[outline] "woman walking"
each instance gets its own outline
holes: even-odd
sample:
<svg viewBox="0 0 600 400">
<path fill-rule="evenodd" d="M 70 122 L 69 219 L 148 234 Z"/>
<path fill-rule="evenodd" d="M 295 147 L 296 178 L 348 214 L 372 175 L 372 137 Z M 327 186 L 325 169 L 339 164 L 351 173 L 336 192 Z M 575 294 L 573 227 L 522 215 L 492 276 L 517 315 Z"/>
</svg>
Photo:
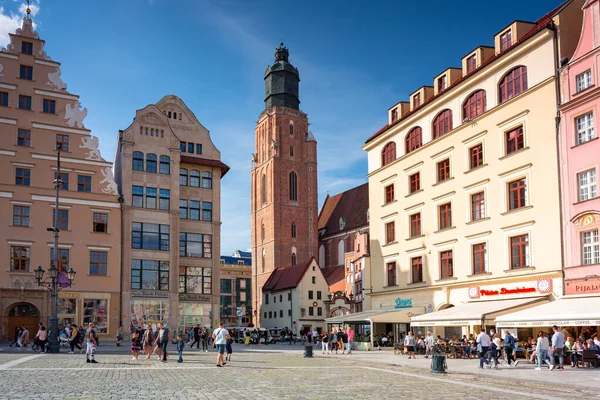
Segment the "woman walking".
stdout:
<svg viewBox="0 0 600 400">
<path fill-rule="evenodd" d="M 416 359 L 415 354 L 415 344 L 416 346 L 415 338 L 412 331 L 409 331 L 407 336 L 406 336 L 404 340 L 404 344 L 407 350 L 408 355 L 408 359 L 412 359 L 410 358 Z"/>
<path fill-rule="evenodd" d="M 18 350 L 20 350 L 24 348 L 31 350 L 29 346 L 30 342 L 30 334 L 28 328 L 25 326 L 23 326 L 23 329 L 20 340 L 21 340 L 21 345 Z"/>
<path fill-rule="evenodd" d="M 34 339 L 35 344 L 39 346 L 41 350 L 42 354 L 46 352 L 46 348 L 47 338 L 48 337 L 46 328 L 45 326 L 41 326 L 35 337 L 35 341 Z"/>
<path fill-rule="evenodd" d="M 330 354 L 329 343 L 329 335 L 327 331 L 325 329 L 322 333 L 321 338 L 322 350 L 322 354 L 325 354 L 327 351 L 327 354 Z"/>
<path fill-rule="evenodd" d="M 505 335 L 503 345 L 505 352 L 508 366 L 511 366 L 511 361 L 513 368 L 517 366 L 519 362 L 514 360 L 513 355 L 513 350 L 516 346 L 516 342 L 514 338 L 507 329 L 506 331 L 505 329 Z"/>
<path fill-rule="evenodd" d="M 141 339 L 138 332 L 136 331 L 134 332 L 133 332 L 131 340 L 132 340 L 131 350 L 132 356 L 133 356 L 132 361 L 138 361 L 138 356 L 140 351 L 141 345 Z"/>
<path fill-rule="evenodd" d="M 156 338 L 154 336 L 151 325 L 147 323 L 145 331 L 143 332 L 142 345 L 146 356 L 145 360 L 149 360 L 151 357 L 152 351 L 152 347 L 154 343 Z"/>
</svg>

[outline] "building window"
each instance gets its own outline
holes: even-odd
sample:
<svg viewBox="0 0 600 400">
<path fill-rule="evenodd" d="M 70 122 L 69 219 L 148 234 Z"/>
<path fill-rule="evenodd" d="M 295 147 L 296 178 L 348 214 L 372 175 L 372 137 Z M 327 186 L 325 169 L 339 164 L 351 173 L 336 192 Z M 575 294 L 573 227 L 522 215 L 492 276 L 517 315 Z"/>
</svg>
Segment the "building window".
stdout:
<svg viewBox="0 0 600 400">
<path fill-rule="evenodd" d="M 91 176 L 85 175 L 78 175 L 78 187 L 77 191 L 80 192 L 91 192 Z"/>
<path fill-rule="evenodd" d="M 30 207 L 26 206 L 14 205 L 13 208 L 13 226 L 30 227 Z"/>
<path fill-rule="evenodd" d="M 470 161 L 470 169 L 473 169 L 483 165 L 483 147 L 482 143 L 479 144 L 469 149 Z"/>
<path fill-rule="evenodd" d="M 55 180 L 59 180 L 60 182 L 60 189 L 63 190 L 69 190 L 69 174 L 67 173 L 60 173 L 62 174 L 55 173 Z"/>
<path fill-rule="evenodd" d="M 453 254 L 452 249 L 448 251 L 444 251 L 440 252 L 440 275 L 441 279 L 452 278 L 453 276 Z"/>
<path fill-rule="evenodd" d="M 159 209 L 162 210 L 166 210 L 166 211 L 170 210 L 170 190 L 168 189 L 160 189 L 159 192 L 160 197 L 159 200 Z"/>
<path fill-rule="evenodd" d="M 592 85 L 592 77 L 591 70 L 588 70 L 576 76 L 576 91 L 579 92 L 584 90 L 588 88 Z"/>
<path fill-rule="evenodd" d="M 583 201 L 597 197 L 596 178 L 596 169 L 592 169 L 578 174 L 579 196 L 579 201 Z"/>
<path fill-rule="evenodd" d="M 8 92 L 6 92 L 0 91 L 0 106 L 7 107 L 8 107 L 9 103 L 9 97 Z"/>
<path fill-rule="evenodd" d="M 202 221 L 212 221 L 212 202 L 202 202 Z"/>
<path fill-rule="evenodd" d="M 524 148 L 524 135 L 523 128 L 522 126 L 505 133 L 506 143 L 506 155 L 510 154 L 520 150 Z"/>
<path fill-rule="evenodd" d="M 197 170 L 192 170 L 191 169 L 190 174 L 189 186 L 194 187 L 200 187 L 200 172 Z"/>
<path fill-rule="evenodd" d="M 526 206 L 527 193 L 526 180 L 525 178 L 522 178 L 508 183 L 509 195 L 509 210 L 513 210 L 521 208 Z"/>
<path fill-rule="evenodd" d="M 21 53 L 24 54 L 28 55 L 32 55 L 33 49 L 33 43 L 24 41 L 22 41 L 22 46 Z"/>
<path fill-rule="evenodd" d="M 208 234 L 201 234 L 180 232 L 179 237 L 179 253 L 180 257 L 210 258 L 212 258 L 212 235 Z"/>
<path fill-rule="evenodd" d="M 212 173 L 210 172 L 205 171 L 203 172 L 202 173 L 202 188 L 208 189 L 212 189 Z"/>
<path fill-rule="evenodd" d="M 500 51 L 503 51 L 509 48 L 512 44 L 512 37 L 511 30 L 509 30 L 500 35 Z"/>
<path fill-rule="evenodd" d="M 135 171 L 143 171 L 144 169 L 144 157 L 143 153 L 139 152 L 133 152 L 133 160 L 132 169 Z"/>
<path fill-rule="evenodd" d="M 232 292 L 232 280 L 230 279 L 220 279 L 220 292 L 222 293 L 231 294 Z"/>
<path fill-rule="evenodd" d="M 297 234 L 296 229 L 296 225 L 294 221 L 291 226 L 291 236 L 292 238 L 296 238 L 297 237 L 296 234 Z"/>
<path fill-rule="evenodd" d="M 169 251 L 169 240 L 170 238 L 169 225 L 150 224 L 148 223 L 132 222 L 132 248 L 137 249 L 154 250 Z"/>
<path fill-rule="evenodd" d="M 188 219 L 188 201 L 186 200 L 180 200 L 180 206 L 179 204 L 180 210 L 180 219 Z"/>
<path fill-rule="evenodd" d="M 59 247 L 58 252 L 57 269 L 58 269 L 60 273 L 65 271 L 69 268 L 70 250 L 68 249 L 60 249 Z M 53 264 L 54 262 L 54 250 L 52 247 L 50 250 L 50 259 Z"/>
<path fill-rule="evenodd" d="M 484 192 L 479 192 L 471 195 L 471 221 L 476 221 L 485 218 L 485 201 Z"/>
<path fill-rule="evenodd" d="M 406 136 L 405 143 L 405 150 L 407 154 L 421 147 L 422 143 L 422 129 L 419 127 L 415 127 L 410 130 Z M 394 157 L 395 159 L 395 154 Z"/>
<path fill-rule="evenodd" d="M 169 290 L 169 262 L 165 261 L 142 260 L 136 259 L 131 259 L 131 289 L 146 290 Z"/>
<path fill-rule="evenodd" d="M 90 275 L 100 275 L 107 276 L 107 260 L 108 252 L 102 251 L 90 251 Z"/>
<path fill-rule="evenodd" d="M 33 71 L 33 67 L 25 65 L 20 65 L 20 79 L 28 80 L 32 80 Z"/>
<path fill-rule="evenodd" d="M 170 157 L 166 156 L 160 156 L 159 161 L 160 159 L 159 172 L 161 174 L 170 175 Z"/>
<path fill-rule="evenodd" d="M 526 234 L 510 238 L 511 256 L 510 254 L 511 264 L 511 269 L 515 269 L 524 268 L 529 266 L 529 246 L 528 235 Z"/>
<path fill-rule="evenodd" d="M 466 73 L 468 74 L 474 71 L 477 67 L 477 61 L 476 54 L 474 54 L 467 58 L 466 63 Z"/>
<path fill-rule="evenodd" d="M 487 264 L 486 245 L 484 242 L 479 244 L 472 245 L 473 274 L 479 274 L 487 272 Z"/>
<path fill-rule="evenodd" d="M 194 143 L 188 142 L 188 146 L 187 151 L 188 153 L 192 153 L 193 155 L 194 151 Z"/>
<path fill-rule="evenodd" d="M 261 177 L 261 195 L 262 205 L 265 205 L 267 200 L 266 197 L 266 175 L 263 173 Z"/>
<path fill-rule="evenodd" d="M 180 142 L 180 150 L 181 152 L 185 152 L 186 150 L 186 142 Z"/>
<path fill-rule="evenodd" d="M 189 203 L 189 219 L 194 220 L 200 220 L 200 202 L 198 201 L 190 200 Z"/>
<path fill-rule="evenodd" d="M 294 148 L 295 147 L 291 146 L 290 145 L 289 150 L 290 157 L 294 157 Z"/>
<path fill-rule="evenodd" d="M 437 177 L 438 183 L 445 181 L 450 178 L 450 161 L 448 158 L 437 163 Z"/>
<path fill-rule="evenodd" d="M 312 306 L 308 308 L 309 314 L 309 316 L 314 316 L 314 306 L 313 308 Z"/>
<path fill-rule="evenodd" d="M 56 147 L 57 149 L 61 148 L 61 151 L 69 152 L 69 136 L 67 135 L 58 134 L 57 136 L 56 134 Z"/>
<path fill-rule="evenodd" d="M 263 243 L 265 239 L 265 227 L 264 222 L 261 226 L 261 243 Z"/>
<path fill-rule="evenodd" d="M 314 298 L 314 294 L 313 290 L 309 290 L 308 293 L 308 299 L 311 300 Z"/>
<path fill-rule="evenodd" d="M 188 173 L 187 169 L 180 168 L 180 186 L 188 186 Z"/>
<path fill-rule="evenodd" d="M 157 189 L 155 188 L 146 187 L 146 208 L 151 209 L 156 209 L 157 193 Z"/>
<path fill-rule="evenodd" d="M 422 256 L 417 257 L 411 258 L 411 267 L 412 283 L 416 283 L 423 282 L 423 275 Z"/>
<path fill-rule="evenodd" d="M 132 206 L 138 208 L 143 208 L 143 187 L 141 186 L 132 186 Z"/>
<path fill-rule="evenodd" d="M 451 203 L 445 203 L 447 204 L 440 205 L 438 209 L 439 211 L 439 230 L 447 229 L 448 228 L 452 227 L 452 218 Z"/>
<path fill-rule="evenodd" d="M 387 282 L 387 286 L 393 286 L 397 285 L 396 278 L 396 262 L 388 262 L 387 264 L 386 262 Z"/>
<path fill-rule="evenodd" d="M 446 109 L 439 113 L 435 118 L 432 125 L 433 131 L 433 140 L 443 135 L 452 130 L 453 126 L 452 123 L 452 110 Z"/>
<path fill-rule="evenodd" d="M 179 293 L 211 294 L 212 294 L 212 268 L 188 267 L 180 267 Z"/>
<path fill-rule="evenodd" d="M 317 296 L 317 300 L 321 300 L 322 298 L 322 292 L 320 291 L 318 291 L 316 292 Z"/>
<path fill-rule="evenodd" d="M 393 123 L 397 121 L 398 119 L 398 108 L 393 108 L 391 112 L 391 122 Z"/>
<path fill-rule="evenodd" d="M 54 100 L 44 99 L 43 100 L 43 113 L 46 113 L 55 114 L 55 109 L 56 103 Z"/>
<path fill-rule="evenodd" d="M 504 77 L 499 84 L 499 98 L 500 104 L 518 95 L 527 89 L 527 70 L 525 66 L 521 66 L 515 68 L 508 73 Z"/>
<path fill-rule="evenodd" d="M 32 99 L 31 96 L 19 95 L 19 109 L 30 110 L 31 110 L 31 103 Z"/>
<path fill-rule="evenodd" d="M 386 244 L 392 243 L 395 242 L 395 222 L 393 221 L 385 224 L 386 240 Z"/>
<path fill-rule="evenodd" d="M 421 217 L 420 213 L 417 213 L 410 216 L 410 236 L 411 238 L 416 237 L 421 235 Z"/>
<path fill-rule="evenodd" d="M 317 307 L 317 316 L 322 316 L 323 314 L 323 312 L 322 307 Z"/>
<path fill-rule="evenodd" d="M 93 213 L 93 232 L 108 233 L 108 214 L 104 213 Z"/>
<path fill-rule="evenodd" d="M 29 130 L 18 129 L 17 145 L 19 146 L 30 147 L 31 145 L 31 131 Z"/>
<path fill-rule="evenodd" d="M 391 143 L 386 144 L 382 152 L 382 166 L 385 166 L 389 164 L 396 159 L 396 146 L 395 142 L 389 142 Z"/>
<path fill-rule="evenodd" d="M 581 236 L 582 238 L 582 265 L 600 264 L 600 248 L 599 233 L 598 229 L 586 232 L 582 232 Z"/>
<path fill-rule="evenodd" d="M 157 171 L 157 156 L 154 154 L 147 154 L 146 157 L 146 172 L 151 173 L 156 173 Z"/>
<path fill-rule="evenodd" d="M 483 90 L 478 90 L 469 96 L 465 101 L 463 105 L 463 122 L 471 120 L 476 118 L 482 114 L 486 111 L 486 92 Z"/>
<path fill-rule="evenodd" d="M 394 186 L 393 184 L 385 187 L 384 191 L 385 193 L 385 204 L 387 204 L 394 201 Z"/>
<path fill-rule="evenodd" d="M 11 258 L 10 260 L 11 264 L 11 271 L 30 271 L 30 247 L 16 246 L 11 246 L 11 252 L 10 250 Z"/>
<path fill-rule="evenodd" d="M 419 107 L 421 104 L 421 100 L 420 93 L 418 93 L 413 96 L 413 109 Z"/>
<path fill-rule="evenodd" d="M 577 142 L 577 144 L 582 144 L 591 140 L 595 138 L 594 124 L 594 120 L 593 113 L 590 112 L 582 116 L 576 118 Z"/>
<path fill-rule="evenodd" d="M 56 219 L 56 211 L 54 208 L 53 217 L 53 223 L 55 220 L 56 226 L 57 228 L 61 230 L 68 230 L 69 224 L 69 210 L 61 209 L 58 210 L 58 219 Z"/>
<path fill-rule="evenodd" d="M 289 199 L 292 201 L 298 201 L 298 190 L 297 175 L 296 173 L 292 171 L 289 175 Z"/>
<path fill-rule="evenodd" d="M 421 189 L 420 184 L 420 173 L 418 172 L 409 176 L 409 183 L 410 193 L 413 193 L 418 191 Z"/>
<path fill-rule="evenodd" d="M 441 92 L 447 88 L 447 78 L 445 74 L 444 76 L 442 76 L 437 79 L 437 86 L 438 92 Z"/>
<path fill-rule="evenodd" d="M 30 186 L 30 184 L 31 170 L 26 168 L 16 168 L 15 173 L 15 185 Z"/>
<path fill-rule="evenodd" d="M 196 144 L 196 154 L 201 155 L 202 153 L 202 144 Z"/>
<path fill-rule="evenodd" d="M 297 258 L 296 253 L 292 253 L 291 256 L 291 264 L 292 266 L 296 265 L 297 261 Z"/>
</svg>

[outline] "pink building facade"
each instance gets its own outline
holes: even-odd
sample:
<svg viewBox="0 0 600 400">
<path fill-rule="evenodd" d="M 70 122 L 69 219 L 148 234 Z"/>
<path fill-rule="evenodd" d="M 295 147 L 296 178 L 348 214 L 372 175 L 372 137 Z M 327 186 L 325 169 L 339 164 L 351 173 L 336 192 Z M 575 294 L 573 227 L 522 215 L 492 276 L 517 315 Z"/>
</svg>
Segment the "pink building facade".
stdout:
<svg viewBox="0 0 600 400">
<path fill-rule="evenodd" d="M 587 0 L 583 7 L 584 19 L 577 49 L 569 62 L 561 68 L 561 133 L 559 137 L 562 198 L 565 295 L 593 294 L 600 294 L 600 200 L 598 188 L 598 177 L 600 173 L 600 140 L 598 140 L 598 124 L 600 105 L 600 0 Z"/>
</svg>

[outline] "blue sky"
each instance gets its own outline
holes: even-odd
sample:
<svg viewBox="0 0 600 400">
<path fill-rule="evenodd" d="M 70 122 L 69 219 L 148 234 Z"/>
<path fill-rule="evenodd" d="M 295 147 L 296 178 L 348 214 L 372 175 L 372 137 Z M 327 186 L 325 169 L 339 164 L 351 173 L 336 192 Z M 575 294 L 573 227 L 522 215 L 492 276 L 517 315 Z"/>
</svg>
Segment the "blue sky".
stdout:
<svg viewBox="0 0 600 400">
<path fill-rule="evenodd" d="M 118 131 L 131 123 L 137 109 L 156 102 L 167 93 L 179 96 L 210 131 L 213 140 L 231 169 L 222 182 L 222 254 L 228 255 L 237 249 L 250 249 L 250 156 L 254 148 L 254 124 L 264 105 L 263 71 L 272 60 L 275 47 L 283 40 L 290 50 L 290 60 L 300 71 L 301 109 L 309 115 L 311 130 L 318 141 L 319 204 L 327 195 L 341 192 L 366 181 L 367 161 L 362 146 L 366 138 L 386 123 L 388 108 L 424 84 L 432 85 L 433 77 L 449 66 L 460 66 L 460 59 L 477 45 L 492 45 L 494 34 L 516 19 L 534 21 L 558 5 L 560 0 L 504 0 L 501 4 L 477 1 L 306 0 L 298 2 L 251 0 L 105 0 L 99 1 L 33 0 L 34 21 L 50 58 L 62 63 L 62 77 L 71 92 L 81 95 L 81 104 L 89 110 L 84 125 L 100 138 L 102 157 L 112 161 Z M 0 46 L 6 46 L 9 36 L 20 24 L 24 1 L 0 0 Z"/>
</svg>

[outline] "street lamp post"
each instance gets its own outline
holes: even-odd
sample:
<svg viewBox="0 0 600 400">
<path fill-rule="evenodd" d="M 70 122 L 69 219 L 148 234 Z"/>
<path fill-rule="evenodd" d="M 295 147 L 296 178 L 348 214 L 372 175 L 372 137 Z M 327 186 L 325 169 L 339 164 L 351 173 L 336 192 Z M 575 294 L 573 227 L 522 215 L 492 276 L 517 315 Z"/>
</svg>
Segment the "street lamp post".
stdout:
<svg viewBox="0 0 600 400">
<path fill-rule="evenodd" d="M 54 182 L 54 188 L 56 192 L 55 208 L 54 212 L 53 227 L 46 230 L 53 232 L 54 238 L 52 265 L 48 270 L 49 276 L 44 279 L 44 275 L 45 271 L 40 266 L 34 271 L 38 286 L 46 287 L 50 292 L 51 296 L 51 315 L 49 321 L 49 333 L 48 337 L 49 343 L 47 350 L 48 353 L 59 353 L 58 330 L 58 319 L 57 315 L 58 301 L 58 294 L 63 287 L 71 287 L 75 277 L 75 271 L 67 265 L 65 271 L 68 281 L 59 282 L 60 272 L 58 268 L 58 262 L 59 258 L 58 251 L 58 246 L 59 230 L 58 226 L 59 204 L 59 191 L 63 184 L 60 172 L 60 158 L 61 144 L 57 146 L 57 170 Z"/>
</svg>

